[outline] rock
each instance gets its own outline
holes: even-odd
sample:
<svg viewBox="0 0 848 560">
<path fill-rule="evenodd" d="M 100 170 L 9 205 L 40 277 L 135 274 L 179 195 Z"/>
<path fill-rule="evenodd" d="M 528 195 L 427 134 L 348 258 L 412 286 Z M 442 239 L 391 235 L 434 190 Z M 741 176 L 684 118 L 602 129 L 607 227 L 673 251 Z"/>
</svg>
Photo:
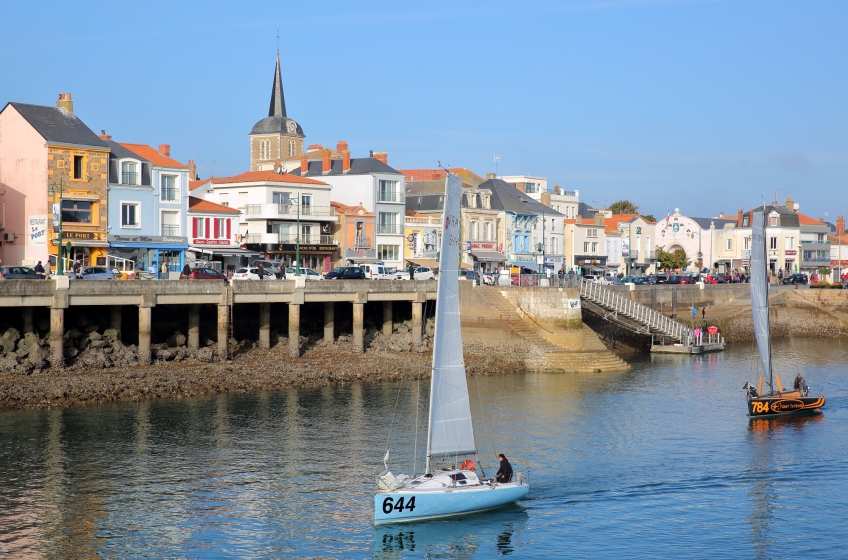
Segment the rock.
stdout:
<svg viewBox="0 0 848 560">
<path fill-rule="evenodd" d="M 20 333 L 17 329 L 13 327 L 9 327 L 3 334 L 3 338 L 9 340 L 13 343 L 16 343 L 20 338 Z"/>
<path fill-rule="evenodd" d="M 85 327 L 84 331 L 88 333 L 92 333 L 98 331 L 98 326 L 93 324 L 86 327 Z"/>
<path fill-rule="evenodd" d="M 91 348 L 81 354 L 77 360 L 77 364 L 94 369 L 103 369 L 106 365 L 106 357 L 104 353 L 98 350 Z"/>
<path fill-rule="evenodd" d="M 49 365 L 49 355 L 45 350 L 38 346 L 32 346 L 27 360 L 34 370 L 39 371 L 45 368 Z"/>
<path fill-rule="evenodd" d="M 405 323 L 400 323 L 395 326 L 395 330 L 399 333 L 408 333 L 410 329 L 409 330 L 409 326 Z"/>
<path fill-rule="evenodd" d="M 21 346 L 15 353 L 18 357 L 22 358 L 26 357 L 29 353 L 30 352 L 29 347 L 25 346 Z"/>
<path fill-rule="evenodd" d="M 161 361 L 167 361 L 173 358 L 173 355 L 171 351 L 167 349 L 156 349 L 152 351 L 152 353 L 154 358 Z"/>
<path fill-rule="evenodd" d="M 15 351 L 16 345 L 13 341 L 9 339 L 5 337 L 0 337 L 0 353 L 13 352 Z"/>
<path fill-rule="evenodd" d="M 119 351 L 124 349 L 125 347 L 123 343 L 119 340 L 115 340 L 111 342 L 112 347 L 115 351 Z"/>
<path fill-rule="evenodd" d="M 104 340 L 100 339 L 96 339 L 98 340 L 92 340 L 90 346 L 93 348 L 97 349 L 104 348 L 108 346 L 108 342 Z"/>
<path fill-rule="evenodd" d="M 199 362 L 208 363 L 213 361 L 215 356 L 213 349 L 207 346 L 207 347 L 202 348 L 197 351 L 197 359 Z"/>
<path fill-rule="evenodd" d="M 114 329 L 110 328 L 103 331 L 103 337 L 110 340 L 114 340 L 118 338 L 118 333 L 117 329 Z"/>
<path fill-rule="evenodd" d="M 211 339 L 206 339 L 206 340 L 203 345 L 207 347 L 213 347 L 216 345 L 216 341 L 215 341 Z"/>
<path fill-rule="evenodd" d="M 64 340 L 63 345 L 65 348 L 72 347 L 75 345 L 75 341 L 72 339 L 69 338 Z"/>
<path fill-rule="evenodd" d="M 71 359 L 75 357 L 79 354 L 79 351 L 73 346 L 69 346 L 71 347 L 66 347 L 64 351 L 64 354 L 66 358 Z"/>
<path fill-rule="evenodd" d="M 84 329 L 90 325 L 92 324 L 92 323 L 89 318 L 85 315 L 79 315 L 76 319 L 76 323 L 78 327 Z"/>
<path fill-rule="evenodd" d="M 104 337 L 95 331 L 93 331 L 88 333 L 88 339 L 91 341 L 100 340 Z"/>
<path fill-rule="evenodd" d="M 11 355 L 4 357 L 0 357 L 0 372 L 9 374 L 13 373 L 17 364 L 16 358 Z"/>
<path fill-rule="evenodd" d="M 74 339 L 79 338 L 82 334 L 78 329 L 74 328 L 71 329 L 67 330 L 64 335 L 65 340 L 66 339 Z"/>
<path fill-rule="evenodd" d="M 169 337 L 168 336 L 167 342 L 170 347 L 180 347 L 185 346 L 188 338 L 179 331 L 177 331 Z"/>
</svg>

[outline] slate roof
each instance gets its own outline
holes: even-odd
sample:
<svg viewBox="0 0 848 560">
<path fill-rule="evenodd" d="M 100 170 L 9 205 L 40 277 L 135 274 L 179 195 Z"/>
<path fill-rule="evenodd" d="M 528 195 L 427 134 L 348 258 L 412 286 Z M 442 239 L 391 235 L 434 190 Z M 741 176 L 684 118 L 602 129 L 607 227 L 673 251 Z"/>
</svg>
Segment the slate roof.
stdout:
<svg viewBox="0 0 848 560">
<path fill-rule="evenodd" d="M 50 144 L 72 144 L 107 149 L 109 145 L 92 131 L 74 114 L 62 108 L 34 105 L 15 102 L 9 102 L 6 106 L 13 106 L 29 124 Z"/>
<path fill-rule="evenodd" d="M 194 212 L 204 212 L 227 213 L 240 213 L 239 209 L 229 207 L 192 196 L 189 196 L 188 205 L 188 210 Z"/>
<path fill-rule="evenodd" d="M 292 119 L 287 118 L 285 102 L 281 78 L 279 54 L 277 55 L 276 65 L 268 116 L 257 122 L 251 130 L 250 135 L 261 134 L 290 134 L 288 130 L 288 124 Z M 300 136 L 304 136 L 302 128 L 296 122 L 296 134 Z"/>
<path fill-rule="evenodd" d="M 405 183 L 406 193 L 407 196 L 412 196 L 420 194 L 444 194 L 445 180 L 443 179 L 435 179 L 437 180 L 415 181 L 408 181 Z"/>
<path fill-rule="evenodd" d="M 491 209 L 503 210 L 517 214 L 534 214 L 539 215 L 543 214 L 553 217 L 560 216 L 564 217 L 564 215 L 542 204 L 501 179 L 490 179 L 478 185 L 478 189 L 491 191 Z"/>
<path fill-rule="evenodd" d="M 780 227 L 800 227 L 800 222 L 797 214 L 793 211 L 788 209 L 783 206 L 765 205 L 765 214 L 770 215 L 771 213 L 776 212 L 780 215 Z M 748 214 L 751 215 L 755 212 L 763 211 L 764 207 L 762 206 L 754 209 Z"/>
<path fill-rule="evenodd" d="M 588 205 L 582 202 L 578 202 L 577 214 L 585 218 L 593 218 L 597 210 L 592 208 Z"/>
<path fill-rule="evenodd" d="M 328 175 L 351 175 L 375 173 L 388 173 L 402 175 L 401 173 L 376 158 L 370 157 L 365 158 L 350 158 L 351 165 L 350 169 L 347 173 L 343 172 L 343 160 L 339 159 L 330 160 L 331 168 Z M 307 173 L 304 176 L 323 176 L 323 160 L 308 161 Z M 301 176 L 301 171 L 300 166 L 290 172 L 290 174 Z"/>
</svg>

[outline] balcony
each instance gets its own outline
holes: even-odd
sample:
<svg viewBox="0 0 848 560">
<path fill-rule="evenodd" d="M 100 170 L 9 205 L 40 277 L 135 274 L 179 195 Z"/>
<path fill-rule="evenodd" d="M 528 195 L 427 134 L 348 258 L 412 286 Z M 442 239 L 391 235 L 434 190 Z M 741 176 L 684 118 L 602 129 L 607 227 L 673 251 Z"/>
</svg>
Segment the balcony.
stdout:
<svg viewBox="0 0 848 560">
<path fill-rule="evenodd" d="M 179 192 L 177 188 L 173 187 L 162 187 L 161 190 L 161 201 L 172 202 L 178 201 Z"/>
<path fill-rule="evenodd" d="M 377 202 L 385 202 L 404 203 L 404 194 L 400 192 L 377 192 Z"/>
<path fill-rule="evenodd" d="M 180 236 L 180 225 L 164 225 L 164 223 L 161 227 L 161 235 L 167 237 L 176 237 Z"/>
<path fill-rule="evenodd" d="M 262 203 L 264 204 L 250 204 L 240 208 L 245 219 L 249 220 L 262 219 L 288 219 L 295 220 L 298 216 L 298 205 L 292 204 Z M 337 217 L 332 207 L 305 205 L 299 206 L 299 214 L 300 218 L 320 217 L 322 221 L 337 221 Z"/>
<path fill-rule="evenodd" d="M 405 217 L 405 224 L 407 227 L 426 226 L 440 226 L 442 221 L 438 218 L 416 217 Z"/>
<path fill-rule="evenodd" d="M 388 235 L 403 235 L 403 226 L 395 224 L 379 224 L 376 226 L 377 230 L 377 234 Z"/>
<path fill-rule="evenodd" d="M 298 235 L 291 233 L 286 234 L 270 233 L 256 233 L 254 234 L 247 234 L 244 238 L 244 242 L 248 244 L 297 244 L 298 240 Z M 331 235 L 307 234 L 301 234 L 299 240 L 301 245 L 337 245 L 335 238 Z"/>
</svg>

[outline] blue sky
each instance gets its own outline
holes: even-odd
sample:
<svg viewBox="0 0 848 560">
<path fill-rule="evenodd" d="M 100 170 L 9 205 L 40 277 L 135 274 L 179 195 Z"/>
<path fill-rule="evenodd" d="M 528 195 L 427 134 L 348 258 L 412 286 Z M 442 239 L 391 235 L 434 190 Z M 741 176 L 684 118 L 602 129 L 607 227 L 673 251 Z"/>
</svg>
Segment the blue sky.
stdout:
<svg viewBox="0 0 848 560">
<path fill-rule="evenodd" d="M 794 197 L 804 214 L 833 220 L 848 203 L 848 2 L 841 0 L 562 0 L 558 2 L 258 2 L 154 1 L 143 2 L 20 2 L 4 7 L 0 25 L 0 101 L 54 105 L 59 92 L 72 92 L 76 113 L 97 133 L 103 128 L 118 141 L 170 145 L 177 160 L 197 159 L 200 176 L 219 176 L 237 174 L 249 168 L 248 133 L 255 122 L 267 115 L 279 26 L 287 113 L 304 127 L 307 142 L 332 146 L 345 139 L 356 157 L 387 150 L 390 165 L 399 168 L 434 168 L 438 162 L 483 174 L 494 171 L 493 155 L 500 154 L 499 173 L 540 175 L 567 189 L 579 189 L 584 202 L 601 205 L 627 197 L 658 217 L 678 206 L 685 215 L 706 216 L 755 206 L 766 199 Z"/>
</svg>

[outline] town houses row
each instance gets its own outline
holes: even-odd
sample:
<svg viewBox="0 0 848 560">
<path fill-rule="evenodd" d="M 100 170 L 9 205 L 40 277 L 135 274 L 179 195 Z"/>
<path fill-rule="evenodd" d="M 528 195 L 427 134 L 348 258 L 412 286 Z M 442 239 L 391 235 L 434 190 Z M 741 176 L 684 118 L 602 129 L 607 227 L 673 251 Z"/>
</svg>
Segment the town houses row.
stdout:
<svg viewBox="0 0 848 560">
<path fill-rule="evenodd" d="M 9 102 L 0 112 L 0 192 L 2 240 L 0 255 L 4 264 L 49 263 L 55 273 L 60 259 L 65 269 L 75 260 L 158 277 L 177 275 L 184 265 L 206 264 L 226 271 L 261 257 L 293 265 L 299 254 L 300 265 L 323 272 L 340 265 L 380 262 L 397 269 L 412 264 L 438 267 L 445 169 L 394 169 L 384 151 L 353 158 L 345 141 L 331 147 L 304 144 L 303 126 L 287 115 L 278 58 L 269 114 L 256 123 L 249 134 L 249 170 L 236 176 L 199 179 L 193 160 L 184 164 L 171 158 L 170 147 L 116 142 L 104 131 L 96 135 L 75 113 L 71 94 L 60 94 L 55 107 Z M 744 270 L 749 261 L 752 211 L 740 209 L 736 216 L 692 217 L 676 211 L 655 222 L 636 214 L 617 214 L 580 203 L 580 193 L 550 186 L 544 177 L 479 175 L 465 168 L 448 170 L 463 180 L 461 236 L 464 266 L 484 271 L 513 265 L 555 273 L 560 269 L 586 274 L 621 273 L 645 274 L 657 271 L 657 247 L 670 252 L 683 248 L 693 265 L 721 271 Z M 834 225 L 806 217 L 791 200 L 766 206 L 769 261 L 772 272 L 806 272 L 848 265 L 843 218 Z"/>
</svg>

